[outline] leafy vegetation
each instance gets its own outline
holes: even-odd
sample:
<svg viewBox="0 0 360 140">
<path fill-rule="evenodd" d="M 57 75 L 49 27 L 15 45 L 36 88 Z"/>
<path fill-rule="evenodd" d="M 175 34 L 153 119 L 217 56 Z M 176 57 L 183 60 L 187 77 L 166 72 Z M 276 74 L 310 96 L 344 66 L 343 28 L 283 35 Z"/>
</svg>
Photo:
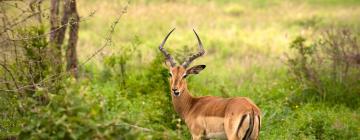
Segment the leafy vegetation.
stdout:
<svg viewBox="0 0 360 140">
<path fill-rule="evenodd" d="M 165 35 L 174 26 L 176 30 L 165 46 L 179 61 L 196 50 L 196 40 L 190 29 L 195 28 L 201 37 L 207 54 L 193 64 L 207 64 L 206 68 L 201 74 L 189 77 L 189 89 L 194 96 L 212 95 L 225 97 L 246 96 L 250 98 L 261 108 L 263 118 L 260 139 L 360 139 L 360 65 L 359 60 L 360 40 L 360 6 L 358 1 L 349 0 L 285 1 L 236 1 L 232 0 L 200 1 L 136 0 L 129 3 L 124 2 L 91 0 L 93 1 L 79 1 L 78 8 L 82 17 L 95 9 L 96 13 L 80 23 L 78 50 L 79 62 L 84 62 L 97 51 L 104 42 L 104 36 L 113 19 L 119 15 L 122 8 L 128 4 L 127 14 L 123 15 L 112 37 L 112 44 L 79 68 L 80 78 L 76 80 L 67 74 L 62 75 L 59 79 L 53 80 L 51 61 L 47 61 L 46 51 L 48 44 L 46 39 L 33 39 L 18 43 L 22 48 L 21 59 L 24 66 L 9 68 L 17 71 L 15 77 L 20 84 L 38 83 L 23 92 L 0 90 L 0 138 L 39 139 L 190 139 L 188 129 L 173 109 L 168 84 L 168 71 L 164 64 L 164 59 L 157 47 Z M 19 36 L 35 36 L 45 34 L 48 24 L 18 29 Z M 7 80 L 11 77 L 6 69 L 1 69 L 0 74 L 5 76 L 0 80 Z M 6 89 L 6 86 L 15 86 L 14 83 L 0 84 L 0 89 Z M 25 67 L 31 62 L 42 62 L 33 67 Z M 25 77 L 34 74 L 37 78 Z"/>
</svg>

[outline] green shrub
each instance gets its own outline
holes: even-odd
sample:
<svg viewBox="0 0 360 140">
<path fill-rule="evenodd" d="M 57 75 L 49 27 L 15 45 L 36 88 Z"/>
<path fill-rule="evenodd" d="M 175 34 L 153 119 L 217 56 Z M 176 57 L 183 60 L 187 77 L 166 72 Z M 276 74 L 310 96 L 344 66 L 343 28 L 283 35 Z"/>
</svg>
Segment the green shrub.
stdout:
<svg viewBox="0 0 360 140">
<path fill-rule="evenodd" d="M 41 25 L 36 26 L 27 26 L 23 28 L 16 29 L 14 32 L 22 40 L 11 42 L 6 48 L 2 48 L 3 53 L 1 61 L 0 75 L 2 80 L 4 80 L 6 84 L 0 84 L 1 93 L 0 98 L 1 105 L 0 130 L 0 138 L 16 136 L 20 130 L 23 123 L 26 119 L 26 112 L 33 107 L 37 107 L 34 105 L 43 105 L 48 103 L 48 97 L 46 93 L 42 94 L 35 94 L 35 91 L 39 89 L 45 90 L 49 90 L 54 83 L 49 82 L 45 80 L 50 74 L 49 70 L 50 68 L 50 63 L 47 59 L 48 44 L 46 38 L 42 37 L 45 33 L 45 28 Z M 31 102 L 32 103 L 31 107 L 26 106 L 26 104 Z"/>
<path fill-rule="evenodd" d="M 305 137 L 313 139 L 356 139 L 360 137 L 360 135 L 357 133 L 358 129 L 357 125 L 359 125 L 360 121 L 354 120 L 352 123 L 347 120 L 352 119 L 353 115 L 349 109 L 343 106 L 337 106 L 329 107 L 319 104 L 314 103 L 312 104 L 308 104 L 301 108 L 295 110 L 291 119 L 286 123 L 295 123 L 291 126 L 298 130 L 293 131 L 293 136 L 300 136 L 297 138 L 305 138 Z M 337 114 L 337 110 L 342 110 L 342 114 Z"/>
<path fill-rule="evenodd" d="M 27 105 L 32 107 L 27 108 L 28 111 L 26 115 L 27 119 L 24 123 L 24 127 L 21 131 L 18 138 L 21 139 L 131 139 L 145 137 L 139 133 L 145 131 L 145 132 L 152 131 L 132 125 L 123 120 L 122 116 L 109 118 L 107 112 L 107 104 L 105 104 L 96 96 L 88 95 L 82 92 L 83 89 L 82 84 L 77 84 L 75 80 L 68 79 L 65 83 L 65 85 L 71 85 L 59 93 L 50 95 L 49 103 L 44 106 L 35 105 L 30 102 Z M 40 95 L 42 91 L 37 91 Z M 31 100 L 31 98 L 27 98 L 26 100 Z"/>
<path fill-rule="evenodd" d="M 360 89 L 360 78 L 360 66 L 360 47 L 359 36 L 350 32 L 350 30 L 344 29 L 332 29 L 324 32 L 318 40 L 312 43 L 307 43 L 305 38 L 301 37 L 297 37 L 292 43 L 290 47 L 296 51 L 296 54 L 288 60 L 289 71 L 294 79 L 300 87 L 300 90 L 294 93 L 291 101 L 295 102 L 310 101 L 327 101 L 331 104 L 345 104 L 350 107 L 355 108 L 359 107 L 360 99 L 358 97 Z"/>
</svg>

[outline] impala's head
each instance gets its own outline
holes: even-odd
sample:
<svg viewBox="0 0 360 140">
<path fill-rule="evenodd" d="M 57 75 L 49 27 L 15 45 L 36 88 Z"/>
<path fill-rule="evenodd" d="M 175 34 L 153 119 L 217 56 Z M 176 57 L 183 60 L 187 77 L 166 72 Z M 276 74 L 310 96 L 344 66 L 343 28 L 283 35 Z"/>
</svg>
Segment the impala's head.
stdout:
<svg viewBox="0 0 360 140">
<path fill-rule="evenodd" d="M 173 58 L 163 47 L 167 39 L 170 35 L 175 29 L 172 29 L 167 35 L 163 41 L 159 48 L 160 50 L 164 55 L 169 65 L 170 84 L 170 88 L 173 95 L 177 97 L 178 96 L 180 96 L 183 91 L 187 88 L 186 77 L 191 74 L 197 74 L 207 66 L 203 65 L 197 65 L 190 68 L 188 68 L 192 61 L 201 56 L 205 53 L 205 52 L 203 48 L 202 43 L 198 35 L 195 30 L 193 30 L 197 38 L 199 46 L 199 52 L 196 54 L 192 55 L 189 57 L 187 59 L 182 65 L 176 65 L 176 63 Z"/>
</svg>

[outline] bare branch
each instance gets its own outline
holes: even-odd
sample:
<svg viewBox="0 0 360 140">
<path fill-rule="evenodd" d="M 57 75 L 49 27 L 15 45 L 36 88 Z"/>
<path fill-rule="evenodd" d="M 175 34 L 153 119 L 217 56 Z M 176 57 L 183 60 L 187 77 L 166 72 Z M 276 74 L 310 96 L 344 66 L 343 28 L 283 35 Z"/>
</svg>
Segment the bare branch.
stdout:
<svg viewBox="0 0 360 140">
<path fill-rule="evenodd" d="M 0 67 L 1 65 L 5 71 L 6 70 L 9 74 L 12 79 L 13 82 L 18 92 L 20 88 L 19 87 L 14 76 L 8 67 L 4 64 L 0 63 Z"/>
<path fill-rule="evenodd" d="M 89 57 L 82 63 L 79 65 L 81 66 L 88 62 L 89 61 L 99 53 L 106 47 L 110 45 L 112 41 L 112 36 L 115 30 L 116 25 L 118 24 L 123 14 L 125 14 L 127 11 L 127 7 L 129 6 L 125 6 L 122 11 L 119 17 L 115 19 L 115 20 L 111 26 L 107 36 L 105 39 L 105 41 L 104 45 Z"/>
<path fill-rule="evenodd" d="M 84 18 L 81 18 L 81 20 L 77 22 L 67 23 L 49 32 L 45 33 L 41 35 L 28 37 L 13 39 L 7 39 L 10 41 L 21 41 L 34 39 L 38 38 L 42 38 L 47 37 L 50 33 L 50 35 L 56 32 L 62 28 L 62 26 L 66 26 L 70 24 L 77 24 L 79 23 L 87 20 L 91 17 L 97 12 L 95 11 L 94 11 L 89 14 L 90 15 Z M 7 41 L 2 41 L 0 44 L 4 43 Z"/>
</svg>

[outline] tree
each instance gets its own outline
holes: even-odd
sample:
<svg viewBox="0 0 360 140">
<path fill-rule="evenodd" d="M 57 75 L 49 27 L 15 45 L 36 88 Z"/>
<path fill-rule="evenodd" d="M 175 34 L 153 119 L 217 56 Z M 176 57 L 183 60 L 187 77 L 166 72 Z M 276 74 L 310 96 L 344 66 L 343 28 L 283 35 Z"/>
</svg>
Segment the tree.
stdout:
<svg viewBox="0 0 360 140">
<path fill-rule="evenodd" d="M 59 11 L 59 0 L 51 0 L 50 21 L 51 26 L 50 29 L 51 34 L 50 35 L 50 43 L 53 48 L 51 54 L 53 54 L 51 60 L 56 64 L 55 68 L 57 73 L 62 73 L 62 48 L 65 37 L 66 30 L 69 24 L 69 36 L 68 43 L 66 51 L 66 70 L 70 72 L 76 79 L 78 76 L 78 72 L 77 68 L 78 63 L 76 49 L 77 42 L 78 38 L 79 24 L 80 18 L 77 11 L 76 4 L 76 0 L 64 0 L 63 8 L 62 12 L 62 16 L 60 18 Z"/>
</svg>

